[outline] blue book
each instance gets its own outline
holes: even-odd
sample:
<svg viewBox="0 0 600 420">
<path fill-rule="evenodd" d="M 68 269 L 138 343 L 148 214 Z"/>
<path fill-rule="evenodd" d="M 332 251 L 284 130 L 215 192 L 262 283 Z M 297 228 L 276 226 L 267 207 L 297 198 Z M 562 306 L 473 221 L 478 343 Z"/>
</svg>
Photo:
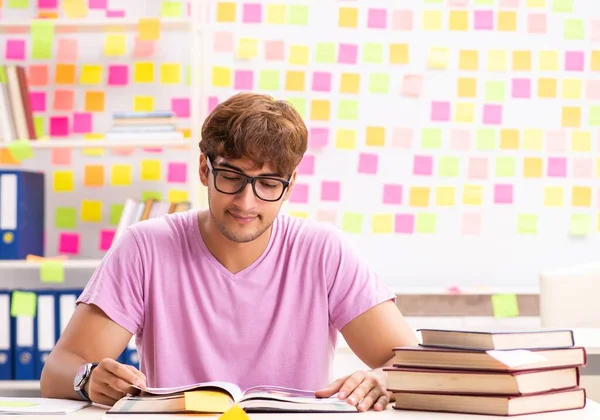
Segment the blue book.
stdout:
<svg viewBox="0 0 600 420">
<path fill-rule="evenodd" d="M 15 380 L 32 380 L 36 379 L 35 360 L 35 356 L 37 353 L 37 333 L 36 316 L 23 315 L 15 316 L 11 315 L 13 359 L 13 375 Z M 27 290 L 26 292 L 36 293 L 33 291 Z"/>
<path fill-rule="evenodd" d="M 59 316 L 59 306 L 57 300 L 57 292 L 53 290 L 39 290 L 37 293 L 37 307 L 36 316 L 37 338 L 37 350 L 35 356 L 35 379 L 39 380 L 47 359 L 50 353 L 53 349 L 57 341 L 59 326 L 58 322 Z"/>
<path fill-rule="evenodd" d="M 44 256 L 44 207 L 45 203 L 44 172 L 17 170 L 0 170 L 0 259 L 25 259 L 28 254 Z"/>
</svg>

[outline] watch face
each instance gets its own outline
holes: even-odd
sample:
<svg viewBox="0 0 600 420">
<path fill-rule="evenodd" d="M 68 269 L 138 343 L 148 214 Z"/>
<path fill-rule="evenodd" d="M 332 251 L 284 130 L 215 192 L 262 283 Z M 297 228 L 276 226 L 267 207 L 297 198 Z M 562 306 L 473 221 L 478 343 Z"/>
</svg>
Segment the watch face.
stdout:
<svg viewBox="0 0 600 420">
<path fill-rule="evenodd" d="M 74 379 L 74 385 L 75 387 L 79 387 L 83 381 L 85 377 L 87 369 L 87 365 L 82 365 L 79 369 Z"/>
</svg>

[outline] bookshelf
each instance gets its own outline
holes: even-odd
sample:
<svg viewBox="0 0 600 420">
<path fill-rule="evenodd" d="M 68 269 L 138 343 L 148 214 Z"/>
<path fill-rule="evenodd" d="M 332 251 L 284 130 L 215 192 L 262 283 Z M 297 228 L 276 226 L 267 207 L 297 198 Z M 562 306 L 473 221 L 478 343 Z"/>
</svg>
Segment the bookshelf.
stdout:
<svg viewBox="0 0 600 420">
<path fill-rule="evenodd" d="M 184 147 L 193 146 L 190 140 L 173 135 L 166 135 L 160 137 L 141 140 L 137 138 L 121 138 L 117 141 L 108 139 L 98 140 L 87 140 L 75 139 L 71 140 L 55 139 L 41 139 L 29 142 L 31 149 L 47 149 L 70 148 L 109 148 L 114 147 L 118 148 L 141 147 Z M 4 143 L 0 142 L 0 149 L 9 147 L 8 143 Z"/>
<path fill-rule="evenodd" d="M 58 19 L 36 19 L 17 21 L 0 21 L 0 33 L 7 34 L 28 34 L 34 22 L 45 21 L 52 21 L 56 34 L 67 33 L 124 32 L 136 31 L 138 27 L 139 19 L 114 18 L 86 20 L 87 19 L 75 19 L 62 18 Z M 192 20 L 188 18 L 170 18 L 160 20 L 160 27 L 161 31 L 189 31 L 192 25 Z"/>
</svg>

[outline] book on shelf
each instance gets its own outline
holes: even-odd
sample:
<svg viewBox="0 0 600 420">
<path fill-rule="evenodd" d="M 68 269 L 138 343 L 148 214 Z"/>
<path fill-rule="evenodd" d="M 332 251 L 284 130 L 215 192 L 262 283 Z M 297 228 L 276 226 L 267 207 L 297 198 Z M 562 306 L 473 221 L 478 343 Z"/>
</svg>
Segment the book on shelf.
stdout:
<svg viewBox="0 0 600 420">
<path fill-rule="evenodd" d="M 117 401 L 107 414 L 149 414 L 222 413 L 236 405 L 248 412 L 358 412 L 357 408 L 349 403 L 334 396 L 327 398 L 318 398 L 314 396 L 314 391 L 275 386 L 258 386 L 249 388 L 243 391 L 235 384 L 228 382 L 205 382 L 188 386 L 169 388 L 150 388 L 136 396 L 127 396 Z"/>
<path fill-rule="evenodd" d="M 110 129 L 106 134 L 108 139 L 117 139 L 127 136 L 128 138 L 135 137 L 139 137 L 143 140 L 149 136 L 159 137 L 169 133 L 176 136 L 179 134 L 183 139 L 183 134 L 177 128 L 177 120 L 174 113 L 169 111 L 134 112 L 119 112 L 113 113 L 113 124 Z"/>
<path fill-rule="evenodd" d="M 37 139 L 34 126 L 28 83 L 24 67 L 19 65 L 0 65 L 0 141 L 7 143 L 17 139 L 28 139 L 32 140 Z"/>
</svg>

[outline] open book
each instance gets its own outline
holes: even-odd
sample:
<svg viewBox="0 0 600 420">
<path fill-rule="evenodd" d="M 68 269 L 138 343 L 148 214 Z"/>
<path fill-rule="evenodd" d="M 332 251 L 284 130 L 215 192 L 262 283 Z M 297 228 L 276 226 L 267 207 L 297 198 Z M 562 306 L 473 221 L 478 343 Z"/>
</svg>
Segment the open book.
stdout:
<svg viewBox="0 0 600 420">
<path fill-rule="evenodd" d="M 249 388 L 243 391 L 235 384 L 227 382 L 205 382 L 187 386 L 171 388 L 149 388 L 137 396 L 127 396 L 117 402 L 106 414 L 132 414 L 167 413 L 171 414 L 190 413 L 223 413 L 236 404 L 246 411 L 264 412 L 358 412 L 357 408 L 344 400 L 340 400 L 337 395 L 327 398 L 316 398 L 313 391 L 274 386 L 258 386 Z"/>
</svg>

